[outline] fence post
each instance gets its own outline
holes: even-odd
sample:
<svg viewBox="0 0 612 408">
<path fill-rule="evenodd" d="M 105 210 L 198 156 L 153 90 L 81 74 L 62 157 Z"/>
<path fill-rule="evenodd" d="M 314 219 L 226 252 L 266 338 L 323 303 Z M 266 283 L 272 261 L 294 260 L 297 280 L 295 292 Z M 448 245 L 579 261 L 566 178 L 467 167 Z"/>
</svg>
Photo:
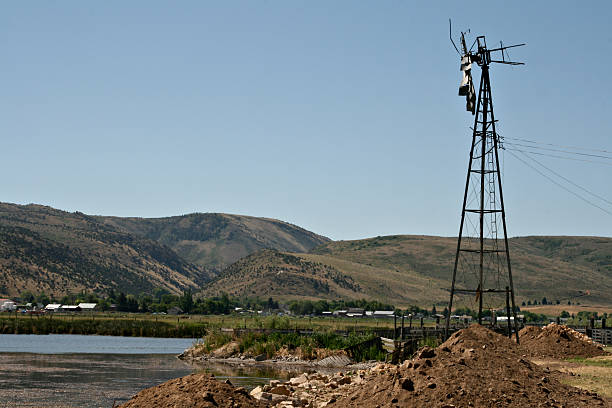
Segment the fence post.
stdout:
<svg viewBox="0 0 612 408">
<path fill-rule="evenodd" d="M 509 302 L 510 294 L 509 286 L 506 286 L 506 305 L 507 319 L 508 333 L 508 337 L 511 338 L 512 336 L 512 326 L 510 321 L 511 317 L 510 300 Z"/>
<path fill-rule="evenodd" d="M 397 316 L 394 312 L 394 333 L 393 338 L 396 339 L 397 337 Z"/>
<path fill-rule="evenodd" d="M 411 332 L 412 326 L 412 321 L 413 317 L 412 313 L 410 314 L 409 315 L 409 333 Z"/>
</svg>

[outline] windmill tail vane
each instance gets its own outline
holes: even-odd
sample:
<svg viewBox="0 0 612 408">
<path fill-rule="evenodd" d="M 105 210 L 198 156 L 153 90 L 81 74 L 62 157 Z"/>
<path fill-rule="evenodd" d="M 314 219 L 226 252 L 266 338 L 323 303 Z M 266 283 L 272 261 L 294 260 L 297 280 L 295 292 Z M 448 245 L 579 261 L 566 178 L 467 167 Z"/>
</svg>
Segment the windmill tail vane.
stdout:
<svg viewBox="0 0 612 408">
<path fill-rule="evenodd" d="M 466 110 L 470 112 L 474 115 L 476 108 L 476 94 L 472 77 L 472 64 L 475 63 L 480 66 L 484 66 L 488 67 L 490 63 L 499 63 L 509 65 L 523 65 L 525 63 L 506 60 L 505 55 L 507 55 L 507 49 L 518 47 L 525 45 L 524 43 L 507 46 L 500 42 L 500 47 L 492 49 L 487 48 L 484 36 L 478 36 L 470 49 L 467 48 L 466 41 L 466 35 L 470 31 L 461 32 L 461 50 L 460 52 L 452 38 L 452 28 L 450 18 L 449 20 L 449 33 L 450 39 L 455 49 L 461 58 L 460 69 L 462 73 L 462 77 L 459 89 L 458 95 L 466 98 Z M 495 60 L 491 58 L 491 53 L 501 52 L 501 60 Z M 472 47 L 477 44 L 477 50 L 473 52 Z"/>
</svg>

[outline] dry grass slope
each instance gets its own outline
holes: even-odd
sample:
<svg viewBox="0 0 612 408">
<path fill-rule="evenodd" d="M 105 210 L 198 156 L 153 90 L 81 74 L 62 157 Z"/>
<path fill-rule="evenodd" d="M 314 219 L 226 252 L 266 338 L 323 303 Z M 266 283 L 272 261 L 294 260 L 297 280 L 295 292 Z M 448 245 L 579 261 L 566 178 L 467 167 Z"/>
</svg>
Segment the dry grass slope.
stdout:
<svg viewBox="0 0 612 408">
<path fill-rule="evenodd" d="M 238 296 L 270 296 L 283 299 L 309 299 L 370 298 L 393 303 L 399 306 L 411 304 L 429 305 L 448 300 L 448 292 L 442 288 L 449 288 L 456 247 L 456 238 L 424 236 L 388 236 L 361 240 L 329 242 L 313 249 L 310 253 L 259 253 L 241 260 L 229 267 L 203 291 L 208 295 L 226 291 Z M 573 299 L 580 292 L 589 291 L 591 295 L 577 298 L 584 303 L 612 306 L 612 239 L 591 237 L 523 237 L 510 239 L 514 278 L 518 302 L 546 297 L 552 301 Z M 349 281 L 354 285 L 346 288 L 336 284 L 326 276 L 324 271 L 331 271 Z M 285 259 L 293 258 L 293 264 L 288 264 Z M 322 291 L 320 283 L 326 285 Z"/>
<path fill-rule="evenodd" d="M 201 265 L 213 270 L 220 271 L 236 261 L 261 249 L 275 249 L 280 251 L 307 252 L 319 245 L 329 242 L 328 238 L 313 233 L 297 226 L 278 220 L 238 215 L 210 213 L 198 213 L 180 216 L 161 218 L 137 218 L 97 217 L 101 222 L 162 243 L 172 248 L 187 261 Z"/>
<path fill-rule="evenodd" d="M 196 289 L 208 278 L 204 268 L 185 262 L 171 249 L 154 241 L 127 233 L 111 226 L 102 224 L 94 218 L 81 213 L 70 213 L 38 205 L 28 205 L 0 204 L 0 295 L 14 296 L 25 290 L 36 292 L 44 291 L 48 294 L 58 296 L 83 289 L 99 291 L 112 288 L 130 293 L 149 291 L 156 287 L 166 288 L 175 294 L 189 288 Z"/>
</svg>

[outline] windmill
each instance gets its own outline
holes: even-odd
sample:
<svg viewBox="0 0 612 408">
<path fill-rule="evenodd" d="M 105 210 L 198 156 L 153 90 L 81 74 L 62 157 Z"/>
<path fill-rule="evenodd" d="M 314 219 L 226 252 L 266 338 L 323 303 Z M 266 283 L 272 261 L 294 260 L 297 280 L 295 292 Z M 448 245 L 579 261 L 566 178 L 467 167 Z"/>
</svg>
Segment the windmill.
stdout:
<svg viewBox="0 0 612 408">
<path fill-rule="evenodd" d="M 478 303 L 478 324 L 482 323 L 484 306 L 495 308 L 505 303 L 508 320 L 508 335 L 511 336 L 513 329 L 518 343 L 518 327 L 513 283 L 500 171 L 498 150 L 501 146 L 501 139 L 496 130 L 496 121 L 494 116 L 489 69 L 491 62 L 509 65 L 523 65 L 523 63 L 507 60 L 507 50 L 524 44 L 505 46 L 489 49 L 484 36 L 477 36 L 469 50 L 466 43 L 466 33 L 461 32 L 461 52 L 451 38 L 451 42 L 460 56 L 462 77 L 459 89 L 459 96 L 466 96 L 466 110 L 474 115 L 472 138 L 457 247 L 450 291 L 449 311 L 446 317 L 446 335 L 448 336 L 454 298 L 462 296 L 474 303 Z M 481 68 L 480 84 L 477 98 L 473 85 L 472 70 L 475 65 Z M 500 59 L 493 59 L 492 55 L 500 55 Z M 514 328 L 510 323 L 513 315 Z"/>
</svg>

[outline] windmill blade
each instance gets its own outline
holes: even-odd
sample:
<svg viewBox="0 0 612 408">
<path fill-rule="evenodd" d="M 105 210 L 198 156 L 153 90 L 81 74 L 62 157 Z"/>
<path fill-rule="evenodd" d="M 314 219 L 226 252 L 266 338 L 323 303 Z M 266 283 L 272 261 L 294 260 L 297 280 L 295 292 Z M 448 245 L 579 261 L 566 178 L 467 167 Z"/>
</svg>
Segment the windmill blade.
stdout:
<svg viewBox="0 0 612 408">
<path fill-rule="evenodd" d="M 452 44 L 459 55 L 461 56 L 461 54 L 456 45 L 453 39 L 452 38 L 452 25 L 450 17 L 449 20 L 449 37 Z"/>
</svg>

